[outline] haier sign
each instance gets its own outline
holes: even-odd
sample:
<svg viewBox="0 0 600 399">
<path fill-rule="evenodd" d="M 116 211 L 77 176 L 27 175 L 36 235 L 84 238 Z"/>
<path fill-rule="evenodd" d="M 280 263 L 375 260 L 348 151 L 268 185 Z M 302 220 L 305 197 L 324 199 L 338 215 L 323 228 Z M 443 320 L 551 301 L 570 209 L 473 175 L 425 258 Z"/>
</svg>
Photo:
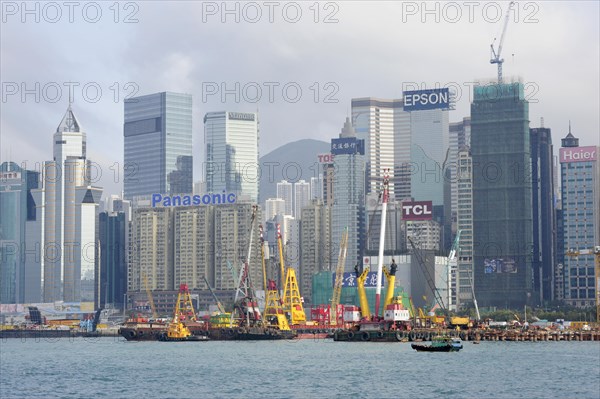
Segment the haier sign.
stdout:
<svg viewBox="0 0 600 399">
<path fill-rule="evenodd" d="M 407 91 L 403 93 L 404 105 L 404 111 L 415 111 L 437 109 L 449 109 L 450 105 L 450 94 L 448 88 L 441 88 L 439 89 L 432 89 L 413 91 Z"/>
<path fill-rule="evenodd" d="M 597 161 L 597 147 L 593 146 L 585 146 L 583 147 L 564 147 L 559 149 L 560 161 L 562 163 L 578 162 Z"/>
</svg>

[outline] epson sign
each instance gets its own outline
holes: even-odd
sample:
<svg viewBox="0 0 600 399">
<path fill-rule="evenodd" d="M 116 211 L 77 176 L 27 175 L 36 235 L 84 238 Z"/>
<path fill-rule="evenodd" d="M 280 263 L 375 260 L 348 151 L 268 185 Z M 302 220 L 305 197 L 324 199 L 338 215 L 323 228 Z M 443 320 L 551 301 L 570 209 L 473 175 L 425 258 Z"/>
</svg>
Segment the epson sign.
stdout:
<svg viewBox="0 0 600 399">
<path fill-rule="evenodd" d="M 448 88 L 441 88 L 439 89 L 432 89 L 413 91 L 407 91 L 403 93 L 404 107 L 404 111 L 413 111 L 437 109 L 448 109 L 450 106 L 450 94 Z"/>
</svg>

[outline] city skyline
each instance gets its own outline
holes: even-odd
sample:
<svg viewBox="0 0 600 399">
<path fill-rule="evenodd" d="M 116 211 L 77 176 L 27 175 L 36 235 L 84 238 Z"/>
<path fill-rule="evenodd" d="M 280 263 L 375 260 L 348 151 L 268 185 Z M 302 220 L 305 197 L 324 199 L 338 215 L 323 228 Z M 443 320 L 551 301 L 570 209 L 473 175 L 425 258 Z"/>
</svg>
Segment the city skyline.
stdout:
<svg viewBox="0 0 600 399">
<path fill-rule="evenodd" d="M 243 112 L 261 112 L 260 156 L 286 143 L 306 138 L 328 141 L 350 111 L 350 99 L 365 96 L 399 98 L 413 83 L 430 88 L 455 82 L 462 89 L 454 110 L 449 112 L 450 123 L 467 117 L 472 95 L 471 83 L 480 78 L 493 79 L 497 68 L 489 63 L 489 45 L 501 30 L 502 18 L 482 15 L 482 6 L 473 10 L 473 23 L 469 22 L 467 10 L 462 10 L 462 18 L 452 23 L 441 5 L 437 24 L 434 15 L 409 14 L 405 5 L 383 3 L 371 9 L 366 2 L 337 3 L 337 10 L 321 8 L 317 24 L 307 3 L 298 25 L 287 22 L 276 12 L 273 24 L 264 18 L 256 24 L 245 21 L 244 14 L 238 23 L 202 13 L 202 3 L 181 4 L 167 8 L 146 2 L 137 4 L 136 23 L 124 24 L 124 18 L 134 12 L 122 9 L 116 24 L 112 11 L 105 7 L 102 19 L 96 24 L 87 23 L 77 12 L 71 25 L 66 18 L 53 25 L 41 17 L 40 22 L 3 13 L 1 52 L 3 108 L 0 144 L 0 160 L 26 164 L 27 169 L 49 157 L 47 132 L 68 102 L 67 82 L 74 82 L 73 106 L 88 133 L 90 156 L 102 169 L 102 177 L 95 184 L 105 188 L 105 195 L 121 192 L 123 179 L 122 105 L 125 95 L 139 96 L 167 90 L 188 93 L 193 96 L 193 156 L 204 160 L 201 119 L 206 112 L 228 109 Z M 598 114 L 598 41 L 590 49 L 589 38 L 598 38 L 598 4 L 587 2 L 536 3 L 534 10 L 517 3 L 519 12 L 511 17 L 504 47 L 504 75 L 508 78 L 514 75 L 522 76 L 531 105 L 530 127 L 539 127 L 541 116 L 552 130 L 553 142 L 558 142 L 567 130 L 570 119 L 583 145 L 598 145 Z M 165 31 L 152 21 L 159 17 L 176 16 L 179 34 L 185 37 L 206 37 L 206 31 L 214 32 L 215 40 L 197 45 L 190 41 L 161 40 Z M 298 102 L 285 101 L 277 89 L 272 103 L 268 101 L 265 82 L 276 82 L 278 89 L 291 81 L 301 87 L 303 94 Z M 60 56 L 79 43 L 79 58 L 94 60 L 87 68 L 80 68 L 78 62 Z M 229 89 L 235 88 L 235 82 L 240 82 L 239 99 L 232 93 L 222 102 L 219 94 L 208 95 L 223 83 Z M 241 90 L 247 83 L 257 83 L 262 89 L 263 99 L 250 103 L 252 84 Z M 577 43 L 585 43 L 586 63 L 574 62 L 583 51 Z M 363 23 L 369 17 L 376 20 L 383 33 Z M 223 57 L 219 56 L 225 36 L 231 49 Z M 39 50 L 26 57 L 17 56 L 23 47 Z M 201 161 L 194 165 L 195 180 L 200 180 Z M 16 36 L 22 37 L 18 47 L 9 39 Z M 332 15 L 336 23 L 323 23 L 327 15 Z M 83 45 L 78 37 L 88 36 L 89 44 Z M 233 60 L 244 60 L 244 68 L 239 67 Z M 102 96 L 94 95 L 95 87 L 100 87 Z M 328 38 L 326 46 L 319 43 L 324 36 Z M 85 99 L 81 92 L 84 86 L 88 92 Z M 123 38 L 117 43 L 110 41 L 113 37 Z M 503 13 L 507 4 L 498 3 Z M 247 46 L 260 41 L 264 46 Z M 566 20 L 578 20 L 572 27 Z M 386 37 L 376 44 L 373 38 Z M 48 66 L 41 71 L 36 65 Z M 409 33 L 412 40 L 403 40 Z M 57 96 L 55 88 L 63 89 Z"/>
</svg>

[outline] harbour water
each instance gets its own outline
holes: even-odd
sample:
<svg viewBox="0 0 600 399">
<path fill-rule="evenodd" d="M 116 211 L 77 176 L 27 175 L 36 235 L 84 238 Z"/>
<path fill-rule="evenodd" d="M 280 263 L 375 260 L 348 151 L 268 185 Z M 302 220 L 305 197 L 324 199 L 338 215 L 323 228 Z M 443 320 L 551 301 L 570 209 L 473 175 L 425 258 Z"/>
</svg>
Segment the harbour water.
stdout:
<svg viewBox="0 0 600 399">
<path fill-rule="evenodd" d="M 322 340 L 218 342 L 126 342 L 121 338 L 62 338 L 33 340 L 9 339 L 0 340 L 0 398 L 214 398 L 553 398 L 600 398 L 600 342 L 482 342 L 477 345 L 464 341 L 464 349 L 456 353 L 420 353 L 412 350 L 409 343 L 345 343 Z"/>
</svg>

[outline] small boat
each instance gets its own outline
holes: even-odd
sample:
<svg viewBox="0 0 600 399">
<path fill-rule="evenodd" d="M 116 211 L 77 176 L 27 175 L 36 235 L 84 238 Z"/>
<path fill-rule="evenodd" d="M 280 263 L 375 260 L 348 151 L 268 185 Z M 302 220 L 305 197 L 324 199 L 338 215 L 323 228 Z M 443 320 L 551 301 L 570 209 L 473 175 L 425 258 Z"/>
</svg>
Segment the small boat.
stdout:
<svg viewBox="0 0 600 399">
<path fill-rule="evenodd" d="M 454 338 L 445 336 L 440 336 L 438 337 L 434 337 L 431 344 L 411 344 L 411 347 L 417 351 L 432 352 L 454 352 L 458 351 L 464 347 L 461 342 L 458 338 Z"/>
</svg>

